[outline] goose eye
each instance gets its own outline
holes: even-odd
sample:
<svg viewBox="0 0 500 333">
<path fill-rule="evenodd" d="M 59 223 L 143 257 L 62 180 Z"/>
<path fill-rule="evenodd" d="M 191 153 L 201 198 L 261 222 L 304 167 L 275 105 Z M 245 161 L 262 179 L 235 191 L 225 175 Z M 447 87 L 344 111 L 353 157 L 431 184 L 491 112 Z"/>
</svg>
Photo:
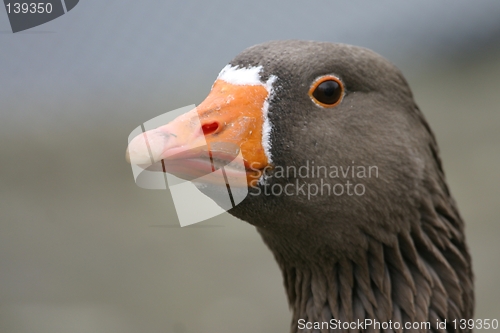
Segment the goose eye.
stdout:
<svg viewBox="0 0 500 333">
<path fill-rule="evenodd" d="M 344 89 L 342 83 L 338 78 L 331 76 L 322 77 L 314 82 L 310 89 L 309 94 L 313 101 L 319 105 L 325 107 L 331 107 L 335 106 L 340 103 L 343 93 Z"/>
</svg>

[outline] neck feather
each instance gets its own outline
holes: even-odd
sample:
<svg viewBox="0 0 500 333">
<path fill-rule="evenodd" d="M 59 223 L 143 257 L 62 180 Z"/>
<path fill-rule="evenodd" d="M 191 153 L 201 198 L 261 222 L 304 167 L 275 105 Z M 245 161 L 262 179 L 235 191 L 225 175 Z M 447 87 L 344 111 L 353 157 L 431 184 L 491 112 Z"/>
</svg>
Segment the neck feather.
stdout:
<svg viewBox="0 0 500 333">
<path fill-rule="evenodd" d="M 303 256 L 303 251 L 293 249 L 294 239 L 283 242 L 282 235 L 276 237 L 264 230 L 259 230 L 264 240 L 273 252 L 282 271 L 289 304 L 293 311 L 292 332 L 302 332 L 298 326 L 300 318 L 306 322 L 329 322 L 332 318 L 343 322 L 370 319 L 375 319 L 381 322 L 430 322 L 433 332 L 453 331 L 449 326 L 446 331 L 435 326 L 437 321 L 472 318 L 473 300 L 472 276 L 469 255 L 466 248 L 463 232 L 463 224 L 453 204 L 449 205 L 430 204 L 420 207 L 420 221 L 414 221 L 409 229 L 390 236 L 381 237 L 364 231 L 356 250 L 340 255 L 331 255 L 332 251 L 319 251 L 307 258 Z M 302 255 L 294 258 L 294 252 Z M 443 203 L 447 200 L 437 200 Z M 322 252 L 330 255 L 321 255 Z"/>
</svg>

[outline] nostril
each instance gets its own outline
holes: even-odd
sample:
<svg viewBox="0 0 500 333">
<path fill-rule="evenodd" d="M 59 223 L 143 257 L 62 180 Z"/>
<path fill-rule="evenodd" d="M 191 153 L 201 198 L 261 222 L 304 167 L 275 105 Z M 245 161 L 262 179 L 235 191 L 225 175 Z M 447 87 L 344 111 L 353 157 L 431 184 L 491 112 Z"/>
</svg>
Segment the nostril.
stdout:
<svg viewBox="0 0 500 333">
<path fill-rule="evenodd" d="M 204 135 L 208 135 L 213 133 L 216 132 L 219 127 L 219 124 L 216 122 L 212 122 L 210 123 L 209 123 L 202 125 L 202 128 Z"/>
</svg>

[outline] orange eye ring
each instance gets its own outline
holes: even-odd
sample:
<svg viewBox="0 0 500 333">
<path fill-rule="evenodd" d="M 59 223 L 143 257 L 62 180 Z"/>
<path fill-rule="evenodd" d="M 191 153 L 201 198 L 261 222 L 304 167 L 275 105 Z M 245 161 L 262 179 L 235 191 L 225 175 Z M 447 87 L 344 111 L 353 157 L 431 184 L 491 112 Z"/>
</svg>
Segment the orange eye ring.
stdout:
<svg viewBox="0 0 500 333">
<path fill-rule="evenodd" d="M 342 82 L 337 77 L 330 75 L 326 75 L 320 77 L 314 81 L 309 90 L 309 95 L 313 102 L 322 107 L 327 108 L 335 107 L 341 102 L 344 95 L 344 86 Z"/>
</svg>

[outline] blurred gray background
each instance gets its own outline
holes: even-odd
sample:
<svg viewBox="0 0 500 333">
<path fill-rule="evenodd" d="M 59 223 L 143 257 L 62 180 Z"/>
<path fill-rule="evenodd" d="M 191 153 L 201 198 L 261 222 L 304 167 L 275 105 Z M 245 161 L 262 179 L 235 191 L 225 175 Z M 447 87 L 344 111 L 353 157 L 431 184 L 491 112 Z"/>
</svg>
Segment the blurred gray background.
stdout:
<svg viewBox="0 0 500 333">
<path fill-rule="evenodd" d="M 0 8 L 0 333 L 135 333 L 288 332 L 290 319 L 278 266 L 253 227 L 226 214 L 189 228 L 179 228 L 168 192 L 138 189 L 124 157 L 128 134 L 143 122 L 164 112 L 203 101 L 220 69 L 245 47 L 272 39 L 308 39 L 348 43 L 370 47 L 401 67 L 412 88 L 418 103 L 437 135 L 448 180 L 467 225 L 466 230 L 476 272 L 477 318 L 500 318 L 500 221 L 500 90 L 500 2 L 496 0 L 414 1 L 317 1 L 294 4 L 284 1 L 110 1 L 82 0 L 71 12 L 47 24 L 16 34 L 11 33 L 5 10 Z"/>
</svg>

